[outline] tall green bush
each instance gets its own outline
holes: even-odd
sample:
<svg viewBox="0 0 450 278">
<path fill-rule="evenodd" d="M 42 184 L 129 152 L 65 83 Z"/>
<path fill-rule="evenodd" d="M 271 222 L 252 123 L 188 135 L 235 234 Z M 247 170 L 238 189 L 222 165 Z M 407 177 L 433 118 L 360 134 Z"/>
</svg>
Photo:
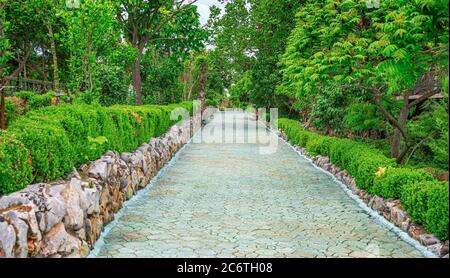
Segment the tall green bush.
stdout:
<svg viewBox="0 0 450 278">
<path fill-rule="evenodd" d="M 3 136 L 1 148 L 2 154 L 1 168 L 14 169 L 19 172 L 33 173 L 34 181 L 38 182 L 49 181 L 62 177 L 70 172 L 72 168 L 87 161 L 96 159 L 109 149 L 120 152 L 131 151 L 151 138 L 162 134 L 178 120 L 170 118 L 172 110 L 178 107 L 182 107 L 192 112 L 192 103 L 182 103 L 177 105 L 159 106 L 154 105 L 138 106 L 120 106 L 104 107 L 92 105 L 65 105 L 48 107 L 32 111 L 25 116 L 13 122 L 8 131 L 16 137 Z M 33 180 L 29 178 L 25 179 L 14 172 L 0 179 L 0 189 L 3 194 L 19 190 Z M 32 161 L 32 165 L 24 164 L 24 152 L 30 152 L 28 162 Z M 22 152 L 19 158 L 16 153 L 20 147 Z M 102 141 L 102 144 L 92 144 L 98 141 Z M 30 169 L 21 169 L 28 166 Z M 16 142 L 14 145 L 8 142 Z M 15 168 L 10 165 L 15 164 Z"/>
</svg>

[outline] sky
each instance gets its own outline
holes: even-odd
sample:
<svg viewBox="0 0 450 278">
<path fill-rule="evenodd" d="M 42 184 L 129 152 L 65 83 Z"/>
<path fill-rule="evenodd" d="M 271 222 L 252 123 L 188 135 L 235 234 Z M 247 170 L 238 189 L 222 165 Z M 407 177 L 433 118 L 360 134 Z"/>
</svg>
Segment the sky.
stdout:
<svg viewBox="0 0 450 278">
<path fill-rule="evenodd" d="M 220 3 L 216 0 L 199 0 L 194 4 L 198 7 L 198 11 L 200 15 L 200 23 L 203 25 L 205 25 L 209 17 L 210 13 L 209 7 L 215 5 L 223 8 L 224 5 Z"/>
</svg>

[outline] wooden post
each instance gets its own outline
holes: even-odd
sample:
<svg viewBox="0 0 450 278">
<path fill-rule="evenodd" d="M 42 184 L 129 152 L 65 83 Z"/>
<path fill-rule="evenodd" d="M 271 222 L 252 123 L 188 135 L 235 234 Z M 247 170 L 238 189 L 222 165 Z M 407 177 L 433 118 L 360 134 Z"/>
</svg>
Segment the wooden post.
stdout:
<svg viewBox="0 0 450 278">
<path fill-rule="evenodd" d="M 1 86 L 2 84 L 1 91 L 1 129 L 5 130 L 5 95 L 4 91 L 5 83 L 3 76 L 2 79 Z"/>
</svg>

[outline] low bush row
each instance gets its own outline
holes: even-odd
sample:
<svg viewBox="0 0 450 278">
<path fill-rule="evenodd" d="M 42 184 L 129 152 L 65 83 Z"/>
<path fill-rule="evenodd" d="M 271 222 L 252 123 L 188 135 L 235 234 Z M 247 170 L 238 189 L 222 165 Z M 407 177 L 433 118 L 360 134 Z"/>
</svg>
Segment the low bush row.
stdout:
<svg viewBox="0 0 450 278">
<path fill-rule="evenodd" d="M 298 121 L 287 119 L 279 119 L 278 126 L 288 137 L 290 141 L 299 146 L 306 148 L 310 154 L 328 156 L 334 164 L 346 170 L 354 177 L 358 187 L 367 191 L 372 194 L 387 198 L 398 198 L 416 223 L 423 224 L 427 230 L 444 240 L 448 238 L 449 191 L 448 183 L 435 180 L 432 175 L 421 169 L 415 169 L 400 167 L 392 159 L 387 157 L 374 147 L 365 143 L 333 137 L 325 136 L 312 132 L 301 127 Z"/>
<path fill-rule="evenodd" d="M 55 97 L 57 93 L 53 92 L 48 92 L 44 94 L 38 94 L 34 92 L 25 91 L 21 91 L 14 94 L 14 96 L 5 98 L 5 112 L 6 126 L 10 125 L 12 121 L 24 115 L 29 111 L 35 110 L 53 105 L 55 105 L 57 101 Z M 66 102 L 66 98 L 62 96 L 60 102 Z"/>
<path fill-rule="evenodd" d="M 187 102 L 182 104 L 163 106 L 150 105 L 142 106 L 119 106 L 105 107 L 90 105 L 70 105 L 52 106 L 33 111 L 13 122 L 8 129 L 8 134 L 2 134 L 0 150 L 1 152 L 0 169 L 11 169 L 5 177 L 0 179 L 0 194 L 12 192 L 22 188 L 33 181 L 37 182 L 50 181 L 62 177 L 70 172 L 72 168 L 86 162 L 97 158 L 108 150 L 122 152 L 134 150 L 141 144 L 164 133 L 170 126 L 176 123 L 177 119 L 171 119 L 171 111 L 178 107 L 186 109 L 192 113 L 192 103 Z M 16 154 L 17 150 L 21 151 Z"/>
</svg>

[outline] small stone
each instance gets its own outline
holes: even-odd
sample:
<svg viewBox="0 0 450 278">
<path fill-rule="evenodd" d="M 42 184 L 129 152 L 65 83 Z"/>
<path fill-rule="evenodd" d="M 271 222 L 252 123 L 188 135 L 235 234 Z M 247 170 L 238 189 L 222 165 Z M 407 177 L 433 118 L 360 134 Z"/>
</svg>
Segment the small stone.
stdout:
<svg viewBox="0 0 450 278">
<path fill-rule="evenodd" d="M 420 236 L 427 233 L 423 227 L 416 224 L 411 224 L 408 230 L 408 234 L 413 238 L 418 241 L 420 240 Z"/>
<path fill-rule="evenodd" d="M 421 234 L 419 237 L 419 241 L 422 245 L 427 246 L 435 244 L 439 242 L 439 241 L 434 235 L 426 234 Z"/>
</svg>

